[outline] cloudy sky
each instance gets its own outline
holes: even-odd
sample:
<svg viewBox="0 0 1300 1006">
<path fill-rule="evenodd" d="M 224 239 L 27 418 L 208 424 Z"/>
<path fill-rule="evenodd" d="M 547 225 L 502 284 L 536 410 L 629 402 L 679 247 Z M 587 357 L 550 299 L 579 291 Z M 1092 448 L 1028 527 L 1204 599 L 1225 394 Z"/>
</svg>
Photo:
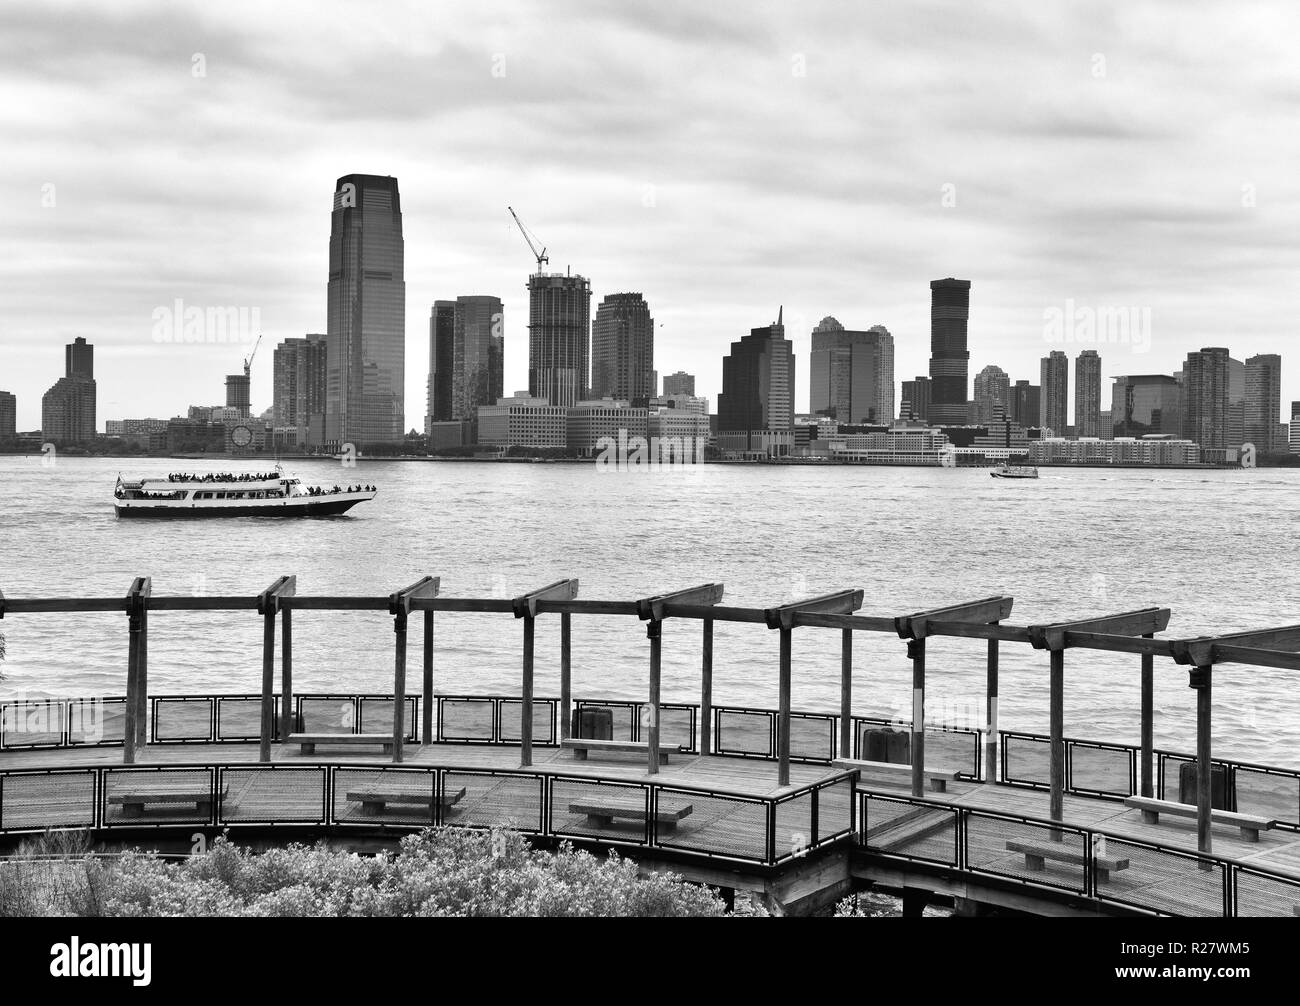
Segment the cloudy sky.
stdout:
<svg viewBox="0 0 1300 1006">
<path fill-rule="evenodd" d="M 95 343 L 100 419 L 168 415 L 223 400 L 223 375 L 237 371 L 248 345 L 157 343 L 155 310 L 173 305 L 257 308 L 265 340 L 253 370 L 254 409 L 271 404 L 271 344 L 325 327 L 329 207 L 336 178 L 351 172 L 398 177 L 406 236 L 407 427 L 423 425 L 428 313 L 433 299 L 487 292 L 505 300 L 506 392 L 527 386 L 526 278 L 534 263 L 505 208 L 511 204 L 548 247 L 552 266 L 590 276 L 594 295 L 640 290 L 656 316 L 658 371 L 688 370 L 715 401 L 728 343 L 784 311 L 799 363 L 798 409 L 807 408 L 809 331 L 826 314 L 855 329 L 883 323 L 896 336 L 896 380 L 925 372 L 929 348 L 928 281 L 944 275 L 972 279 L 971 376 L 989 362 L 1037 383 L 1039 358 L 1054 347 L 1076 356 L 1090 334 L 1078 323 L 1049 342 L 1051 309 L 1108 310 L 1150 330 L 1111 331 L 1101 346 L 1104 375 L 1174 371 L 1190 349 L 1225 344 L 1239 360 L 1264 351 L 1283 354 L 1283 402 L 1300 397 L 1300 364 L 1291 348 L 1299 224 L 1300 8 L 1288 3 L 871 3 L 784 2 L 240 4 L 116 3 L 7 5 L 0 12 L 0 133 L 8 182 L 0 247 L 0 388 L 19 395 L 19 429 L 39 427 L 39 397 L 62 372 L 64 344 L 79 334 Z"/>
</svg>

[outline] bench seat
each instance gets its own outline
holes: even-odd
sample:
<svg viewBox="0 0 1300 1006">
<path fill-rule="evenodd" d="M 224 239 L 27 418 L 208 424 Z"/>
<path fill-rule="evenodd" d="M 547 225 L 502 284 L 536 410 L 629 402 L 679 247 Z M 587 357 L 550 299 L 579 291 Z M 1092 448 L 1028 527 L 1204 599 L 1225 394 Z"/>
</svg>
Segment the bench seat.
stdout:
<svg viewBox="0 0 1300 1006">
<path fill-rule="evenodd" d="M 315 733 L 291 733 L 288 738 L 288 743 L 292 745 L 300 745 L 302 754 L 313 754 L 317 745 L 380 745 L 385 753 L 391 753 L 393 745 L 392 734 Z"/>
<path fill-rule="evenodd" d="M 346 793 L 346 800 L 362 803 L 362 814 L 375 815 L 382 814 L 388 804 L 433 806 L 435 800 L 432 787 L 416 789 L 377 785 L 378 786 L 357 788 Z M 465 796 L 466 790 L 462 787 L 456 790 L 443 792 L 437 800 L 439 806 L 445 810 L 455 805 Z"/>
<path fill-rule="evenodd" d="M 1157 824 L 1161 814 L 1196 819 L 1197 807 L 1189 804 L 1138 796 L 1131 796 L 1124 799 L 1125 806 L 1141 811 L 1143 822 Z M 1249 842 L 1258 842 L 1260 830 L 1271 830 L 1276 822 L 1265 817 L 1217 809 L 1211 809 L 1211 822 L 1239 828 L 1243 839 Z"/>
<path fill-rule="evenodd" d="M 120 789 L 108 794 L 107 803 L 122 806 L 122 815 L 128 817 L 143 817 L 145 806 L 164 804 L 194 804 L 199 815 L 210 817 L 212 813 L 213 793 L 210 786 L 191 786 L 187 787 L 169 786 L 162 782 L 135 785 L 128 789 Z M 228 786 L 223 786 L 216 792 L 216 798 L 227 807 L 233 806 L 227 799 L 229 792 Z"/>
<path fill-rule="evenodd" d="M 561 747 L 573 750 L 575 760 L 586 760 L 589 752 L 637 753 L 648 756 L 649 748 L 646 741 L 603 740 L 582 738 L 568 738 L 561 741 Z M 681 748 L 661 745 L 659 752 L 660 763 L 668 763 L 670 752 L 679 752 Z"/>
<path fill-rule="evenodd" d="M 880 762 L 852 759 L 835 759 L 832 763 L 833 767 L 846 770 L 858 770 L 860 778 L 864 776 L 884 776 L 891 782 L 911 783 L 912 766 L 908 764 Z M 958 771 L 944 768 L 934 768 L 926 767 L 922 773 L 934 792 L 946 792 L 947 782 L 958 779 Z"/>
<path fill-rule="evenodd" d="M 1047 859 L 1082 866 L 1086 859 L 1083 854 L 1066 845 L 1050 842 L 1032 842 L 1006 841 L 1008 851 L 1024 854 L 1027 869 L 1037 871 L 1045 869 Z M 1129 868 L 1129 860 L 1125 858 L 1094 855 L 1092 861 L 1099 881 L 1108 882 L 1111 872 L 1123 870 Z"/>
<path fill-rule="evenodd" d="M 585 814 L 593 825 L 600 827 L 608 827 L 617 819 L 644 823 L 648 817 L 645 803 L 637 801 L 623 801 L 598 797 L 570 802 L 569 811 L 576 814 Z M 693 805 L 689 803 L 677 804 L 659 803 L 655 817 L 656 824 L 666 830 L 672 830 L 683 819 L 693 813 Z"/>
</svg>

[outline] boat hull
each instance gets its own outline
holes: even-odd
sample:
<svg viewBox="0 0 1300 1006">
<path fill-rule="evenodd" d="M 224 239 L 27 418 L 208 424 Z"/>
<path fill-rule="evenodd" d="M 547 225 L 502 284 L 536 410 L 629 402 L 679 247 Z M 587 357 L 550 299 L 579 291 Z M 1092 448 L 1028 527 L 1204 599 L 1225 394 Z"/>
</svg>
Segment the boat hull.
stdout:
<svg viewBox="0 0 1300 1006">
<path fill-rule="evenodd" d="M 269 503 L 228 505 L 184 502 L 176 503 L 149 503 L 145 501 L 122 502 L 114 503 L 117 517 L 123 519 L 208 519 L 246 517 L 260 517 L 277 518 L 337 516 L 343 514 L 357 504 L 373 498 L 373 494 L 345 494 L 340 497 L 303 497 Z"/>
</svg>

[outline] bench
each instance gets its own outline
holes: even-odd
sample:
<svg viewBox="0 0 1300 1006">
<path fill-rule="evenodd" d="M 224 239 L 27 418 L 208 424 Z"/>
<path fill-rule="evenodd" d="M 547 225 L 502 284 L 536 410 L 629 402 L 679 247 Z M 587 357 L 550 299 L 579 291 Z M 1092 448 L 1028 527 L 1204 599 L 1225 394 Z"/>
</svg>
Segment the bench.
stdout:
<svg viewBox="0 0 1300 1006">
<path fill-rule="evenodd" d="M 381 815 L 388 804 L 434 806 L 435 798 L 431 787 L 419 789 L 408 789 L 392 786 L 377 786 L 355 789 L 346 793 L 346 800 L 361 803 L 361 813 L 368 815 Z M 465 796 L 466 788 L 462 787 L 457 790 L 444 792 L 436 801 L 444 811 L 456 804 Z"/>
<path fill-rule="evenodd" d="M 147 783 L 124 788 L 110 793 L 107 797 L 108 804 L 121 804 L 124 817 L 143 817 L 145 806 L 163 804 L 194 804 L 199 816 L 211 818 L 213 807 L 213 793 L 211 787 L 207 785 L 180 788 L 162 783 Z M 229 792 L 228 786 L 223 786 L 217 791 L 216 798 L 228 808 L 233 805 L 227 799 Z"/>
<path fill-rule="evenodd" d="M 573 750 L 575 760 L 587 760 L 589 751 L 602 752 L 633 753 L 648 755 L 649 747 L 647 742 L 643 741 L 602 740 L 582 738 L 570 738 L 561 740 L 561 747 Z M 670 750 L 680 752 L 681 748 L 661 745 L 659 753 L 660 763 L 668 763 Z"/>
<path fill-rule="evenodd" d="M 1077 865 L 1083 865 L 1085 861 L 1084 854 L 1064 845 L 1050 842 L 1038 843 L 1006 841 L 1007 851 L 1022 853 L 1025 857 L 1026 868 L 1033 871 L 1045 870 L 1047 859 Z M 1129 865 L 1128 858 L 1108 857 L 1094 854 L 1092 860 L 1098 879 L 1102 882 L 1108 882 L 1111 872 L 1127 869 Z"/>
<path fill-rule="evenodd" d="M 1160 814 L 1189 818 L 1197 818 L 1197 807 L 1193 805 L 1138 796 L 1131 796 L 1124 799 L 1125 806 L 1142 811 L 1142 821 L 1152 824 L 1158 823 Z M 1211 823 L 1228 825 L 1239 828 L 1243 839 L 1249 842 L 1259 842 L 1259 831 L 1272 829 L 1276 822 L 1265 817 L 1215 809 L 1211 809 Z"/>
<path fill-rule="evenodd" d="M 879 762 L 854 759 L 837 759 L 832 762 L 834 768 L 859 771 L 860 775 L 885 776 L 887 782 L 910 783 L 912 775 L 912 766 L 908 764 Z M 948 781 L 957 779 L 958 774 L 957 770 L 927 767 L 922 773 L 934 792 L 945 792 Z"/>
<path fill-rule="evenodd" d="M 301 745 L 301 754 L 314 754 L 316 745 L 381 745 L 384 753 L 391 753 L 393 744 L 392 734 L 320 733 L 316 734 L 302 733 L 290 733 L 287 743 Z"/>
<path fill-rule="evenodd" d="M 615 819 L 644 823 L 648 817 L 645 803 L 638 801 L 623 801 L 605 798 L 592 798 L 569 803 L 569 812 L 579 814 L 585 814 L 592 825 L 599 827 L 610 827 Z M 660 803 L 655 814 L 656 823 L 665 830 L 674 830 L 678 823 L 693 812 L 693 805 L 688 803 L 672 805 Z"/>
</svg>

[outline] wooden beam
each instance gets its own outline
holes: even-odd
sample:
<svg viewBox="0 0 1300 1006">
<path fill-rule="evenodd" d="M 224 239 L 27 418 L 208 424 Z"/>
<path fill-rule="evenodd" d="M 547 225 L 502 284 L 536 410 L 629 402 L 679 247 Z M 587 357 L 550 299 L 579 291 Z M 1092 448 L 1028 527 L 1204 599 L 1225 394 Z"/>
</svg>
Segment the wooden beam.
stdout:
<svg viewBox="0 0 1300 1006">
<path fill-rule="evenodd" d="M 571 614 L 567 612 L 561 614 L 560 706 L 560 737 L 562 740 L 571 738 L 572 685 L 571 676 Z"/>
<path fill-rule="evenodd" d="M 1139 794 L 1144 797 L 1154 797 L 1153 774 L 1154 746 L 1154 658 L 1152 654 L 1143 653 L 1141 657 L 1140 732 Z"/>
<path fill-rule="evenodd" d="M 710 583 L 642 599 L 636 601 L 638 617 L 642 620 L 652 620 L 659 621 L 671 616 L 667 609 L 670 604 L 712 606 L 721 601 L 724 593 L 724 583 Z"/>
<path fill-rule="evenodd" d="M 516 618 L 535 618 L 539 612 L 539 601 L 568 601 L 577 597 L 579 583 L 577 579 L 563 579 L 529 593 L 515 597 L 511 602 L 511 608 Z"/>
<path fill-rule="evenodd" d="M 997 779 L 998 708 L 999 690 L 999 640 L 989 639 L 987 643 L 986 672 L 986 718 L 985 741 L 985 784 L 994 784 Z"/>
<path fill-rule="evenodd" d="M 1067 636 L 1068 632 L 1129 636 L 1143 636 L 1150 633 L 1164 631 L 1168 624 L 1171 612 L 1168 608 L 1151 607 L 1117 614 L 1063 622 L 1033 625 L 1028 627 L 1030 642 L 1035 648 L 1052 650 L 1063 649 L 1068 645 Z"/>
<path fill-rule="evenodd" d="M 440 577 L 425 576 L 409 586 L 389 596 L 389 613 L 394 616 L 395 645 L 392 761 L 399 765 L 404 759 L 405 731 L 404 727 L 407 639 L 409 615 L 416 600 L 436 598 L 440 589 Z M 431 725 L 432 675 L 432 611 L 426 611 L 422 684 L 422 698 L 424 702 L 424 721 Z M 429 742 L 427 732 L 424 737 L 425 744 Z"/>
<path fill-rule="evenodd" d="M 925 675 L 926 637 L 923 635 L 908 641 L 908 655 L 913 661 L 913 703 L 911 736 L 912 784 L 912 797 L 922 797 L 925 790 L 924 768 L 925 760 L 925 704 L 924 700 L 925 684 Z"/>
<path fill-rule="evenodd" d="M 895 618 L 895 628 L 901 639 L 921 639 L 930 634 L 929 622 L 963 622 L 986 623 L 1002 621 L 1010 615 L 1014 602 L 1011 596 L 996 596 L 977 601 L 929 610 Z"/>
<path fill-rule="evenodd" d="M 932 620 L 926 623 L 927 636 L 957 637 L 1025 643 L 1029 643 L 1028 627 L 993 623 L 959 622 Z M 884 631 L 894 631 L 892 627 Z"/>
<path fill-rule="evenodd" d="M 711 754 L 712 746 L 712 720 L 713 714 L 712 691 L 713 639 L 713 619 L 705 618 L 702 623 L 701 702 L 699 716 L 699 750 L 701 755 Z"/>
<path fill-rule="evenodd" d="M 1240 646 L 1215 644 L 1211 649 L 1212 663 L 1238 663 L 1294 670 L 1300 670 L 1300 653 Z"/>
<path fill-rule="evenodd" d="M 533 727 L 532 718 L 534 687 L 534 677 L 535 617 L 525 617 L 523 623 L 523 660 L 521 698 L 521 728 L 520 733 L 521 767 L 529 767 L 532 763 L 532 753 Z"/>
<path fill-rule="evenodd" d="M 676 604 L 669 602 L 665 607 L 665 617 L 674 617 L 708 619 L 718 621 L 750 623 L 762 623 L 766 621 L 764 609 L 733 607 L 720 605 L 686 604 Z"/>
<path fill-rule="evenodd" d="M 792 629 L 784 627 L 780 629 L 778 719 L 777 724 L 778 786 L 784 787 L 790 785 L 790 738 L 792 655 L 791 651 Z"/>
<path fill-rule="evenodd" d="M 865 616 L 858 614 L 835 614 L 799 611 L 794 615 L 794 627 L 817 627 L 856 631 L 887 632 L 892 634 L 895 630 L 895 619 L 891 617 L 875 616 Z"/>
<path fill-rule="evenodd" d="M 1197 691 L 1196 747 L 1197 751 L 1197 821 L 1198 851 L 1208 854 L 1212 853 L 1212 838 L 1211 823 L 1212 793 L 1211 704 L 1212 665 L 1192 667 L 1189 674 L 1189 685 Z M 1209 864 L 1202 862 L 1202 868 L 1209 868 Z"/>
<path fill-rule="evenodd" d="M 1079 632 L 1066 629 L 1065 646 L 1098 650 L 1171 657 L 1176 640 L 1151 638 L 1147 635 L 1135 636 L 1116 635 L 1107 633 Z"/>
<path fill-rule="evenodd" d="M 280 739 L 281 743 L 287 742 L 288 735 L 294 731 L 292 667 L 292 631 L 291 610 L 284 606 L 281 610 L 281 631 L 282 635 L 281 652 L 281 698 Z"/>
<path fill-rule="evenodd" d="M 796 616 L 801 613 L 832 614 L 847 615 L 859 609 L 863 603 L 864 591 L 859 589 L 840 591 L 766 609 L 764 613 L 764 619 L 769 629 L 792 629 L 795 625 Z"/>
<path fill-rule="evenodd" d="M 431 599 L 438 596 L 440 589 L 440 577 L 425 576 L 409 586 L 389 595 L 388 603 L 389 613 L 395 615 L 400 611 L 408 615 L 414 608 L 414 602 L 418 600 Z"/>
<path fill-rule="evenodd" d="M 648 695 L 645 725 L 647 729 L 646 737 L 648 756 L 648 774 L 656 776 L 659 772 L 660 748 L 660 710 L 662 638 L 662 620 L 651 618 L 647 624 L 647 634 L 650 641 L 650 657 Z"/>
<path fill-rule="evenodd" d="M 852 683 L 853 665 L 852 652 L 853 636 L 852 629 L 842 629 L 841 654 L 841 692 L 840 715 L 840 738 L 839 749 L 841 758 L 852 758 Z"/>
<path fill-rule="evenodd" d="M 1300 625 L 1173 641 L 1173 657 L 1178 663 L 1204 667 L 1217 662 L 1226 662 L 1221 651 L 1225 648 L 1227 652 L 1241 658 L 1248 656 L 1251 649 L 1267 651 L 1291 651 L 1300 650 Z M 1240 659 L 1236 662 L 1250 663 L 1254 662 L 1246 659 Z"/>
<path fill-rule="evenodd" d="M 1049 816 L 1053 822 L 1063 821 L 1063 800 L 1065 777 L 1065 752 L 1063 735 L 1064 649 L 1051 649 L 1050 654 L 1049 712 L 1049 779 L 1050 783 Z"/>
<path fill-rule="evenodd" d="M 422 702 L 421 743 L 430 744 L 435 742 L 434 729 L 434 707 L 435 703 L 433 670 L 434 636 L 435 627 L 433 610 L 425 610 L 423 614 L 423 630 Z"/>
<path fill-rule="evenodd" d="M 278 578 L 257 597 L 257 609 L 264 619 L 263 644 L 263 671 L 259 741 L 259 762 L 269 763 L 271 759 L 271 743 L 275 728 L 274 691 L 274 662 L 276 625 L 275 620 L 285 600 L 294 596 L 296 592 L 296 575 L 287 575 Z"/>
</svg>

